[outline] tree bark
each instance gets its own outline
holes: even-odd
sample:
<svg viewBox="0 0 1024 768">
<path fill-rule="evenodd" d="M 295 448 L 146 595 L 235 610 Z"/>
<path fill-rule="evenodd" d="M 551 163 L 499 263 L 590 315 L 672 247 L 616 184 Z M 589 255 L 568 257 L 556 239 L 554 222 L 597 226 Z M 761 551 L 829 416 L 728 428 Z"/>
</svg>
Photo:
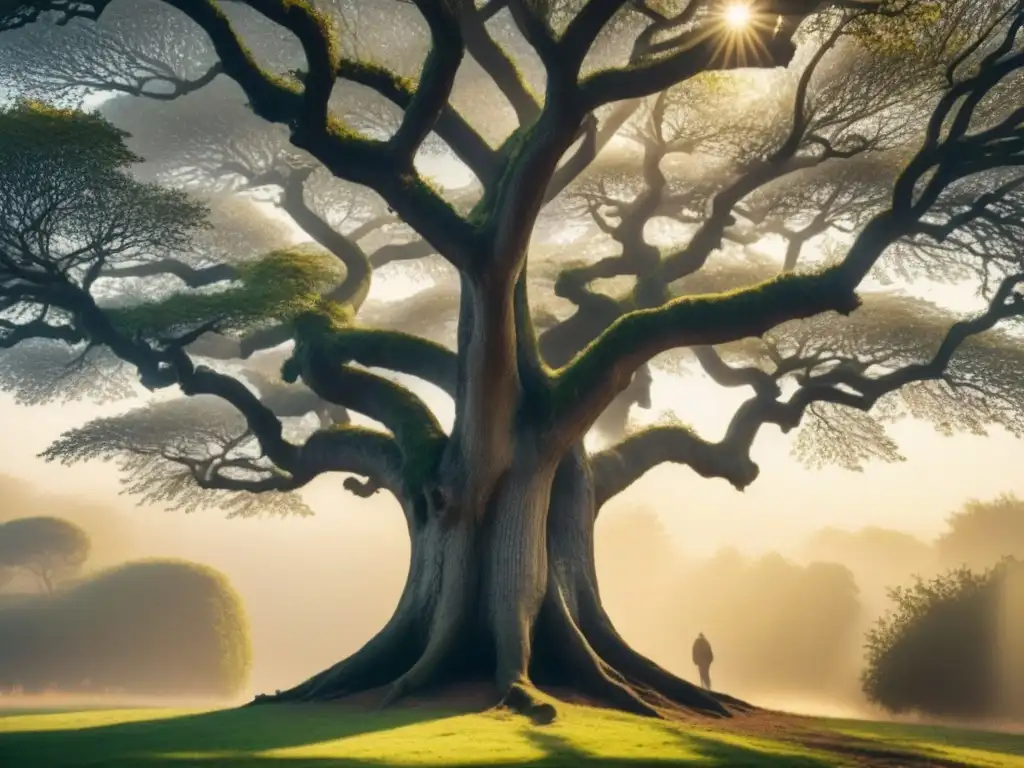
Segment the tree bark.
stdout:
<svg viewBox="0 0 1024 768">
<path fill-rule="evenodd" d="M 538 450 L 520 449 L 483 513 L 450 519 L 435 510 L 421 518 L 408 514 L 412 546 L 407 581 L 394 615 L 381 631 L 353 655 L 288 691 L 257 697 L 255 702 L 332 700 L 388 686 L 380 698 L 383 706 L 423 690 L 437 691 L 460 681 L 493 680 L 495 701 L 544 724 L 556 717 L 555 705 L 535 687 L 578 695 L 585 701 L 646 716 L 663 717 L 678 709 L 719 717 L 749 708 L 743 702 L 703 690 L 669 673 L 628 646 L 615 629 L 601 604 L 594 553 L 595 501 L 589 460 L 579 445 L 556 465 L 546 467 Z"/>
</svg>

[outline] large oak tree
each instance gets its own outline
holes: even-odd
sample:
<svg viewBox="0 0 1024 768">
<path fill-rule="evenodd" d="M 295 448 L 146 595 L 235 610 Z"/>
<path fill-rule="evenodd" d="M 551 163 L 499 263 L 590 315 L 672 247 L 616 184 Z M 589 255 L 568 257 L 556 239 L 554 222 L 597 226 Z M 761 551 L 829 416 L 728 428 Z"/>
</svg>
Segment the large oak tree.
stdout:
<svg viewBox="0 0 1024 768">
<path fill-rule="evenodd" d="M 604 703 L 651 715 L 675 705 L 725 715 L 743 705 L 672 676 L 625 644 L 602 607 L 594 568 L 593 525 L 602 506 L 660 463 L 672 462 L 743 489 L 758 477 L 750 448 L 764 425 L 798 431 L 796 453 L 812 464 L 901 458 L 884 424 L 909 413 L 949 430 L 999 426 L 1024 434 L 1023 353 L 1011 324 L 1024 313 L 1022 252 L 1024 187 L 1024 5 L 1018 0 L 755 0 L 743 25 L 714 0 L 439 0 L 334 2 L 178 0 L 125 4 L 96 0 L 7 0 L 0 5 L 4 83 L 23 100 L 0 116 L 0 297 L 4 314 L 0 380 L 25 400 L 132 394 L 129 373 L 147 388 L 185 394 L 68 432 L 46 453 L 56 460 L 117 458 L 136 494 L 189 509 L 212 504 L 240 513 L 305 511 L 297 490 L 324 473 L 343 473 L 353 494 L 392 493 L 404 512 L 412 545 L 408 580 L 392 620 L 358 653 L 270 700 L 328 699 L 388 685 L 387 702 L 427 685 L 487 673 L 506 703 L 541 720 L 555 714 L 531 682 L 569 685 Z M 697 369 L 721 386 L 751 392 L 717 441 L 673 421 L 637 429 L 629 407 L 649 407 L 654 373 Z M 913 293 L 927 280 L 971 286 L 984 301 L 984 311 L 962 319 Z M 390 308 L 370 297 L 374 282 L 422 262 L 434 286 Z M 99 93 L 120 94 L 103 108 L 111 121 L 137 134 L 129 139 L 103 117 L 58 107 Z M 268 201 L 309 243 L 298 246 L 259 213 Z M 451 398 L 452 419 L 430 407 L 431 389 Z M 583 445 L 597 425 L 604 450 Z M 142 108 L 169 110 L 147 123 Z"/>
</svg>

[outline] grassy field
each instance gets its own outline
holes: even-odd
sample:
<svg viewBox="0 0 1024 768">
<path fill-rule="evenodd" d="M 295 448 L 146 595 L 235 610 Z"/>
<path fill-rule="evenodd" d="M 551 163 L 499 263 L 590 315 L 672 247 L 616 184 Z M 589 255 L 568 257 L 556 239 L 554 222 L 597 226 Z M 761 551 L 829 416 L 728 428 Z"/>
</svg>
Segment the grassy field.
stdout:
<svg viewBox="0 0 1024 768">
<path fill-rule="evenodd" d="M 70 711 L 0 711 L 0 764 L 6 768 L 83 768 L 87 766 L 137 766 L 141 768 L 259 766 L 267 768 L 360 768 L 366 766 L 596 766 L 766 766 L 804 768 L 827 766 L 945 767 L 956 766 L 1024 766 L 1024 737 L 986 732 L 834 720 L 800 720 L 797 728 L 764 724 L 757 730 L 724 730 L 715 726 L 647 720 L 583 707 L 563 705 L 556 723 L 538 728 L 519 717 L 499 712 L 455 716 L 416 708 L 371 713 L 313 705 L 265 707 L 241 710 L 93 709 Z"/>
</svg>

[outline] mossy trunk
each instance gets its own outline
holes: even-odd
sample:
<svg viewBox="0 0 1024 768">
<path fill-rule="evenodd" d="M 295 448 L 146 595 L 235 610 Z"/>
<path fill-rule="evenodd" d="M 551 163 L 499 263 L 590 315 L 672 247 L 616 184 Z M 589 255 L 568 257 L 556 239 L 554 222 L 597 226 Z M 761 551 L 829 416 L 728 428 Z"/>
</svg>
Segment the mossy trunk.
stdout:
<svg viewBox="0 0 1024 768">
<path fill-rule="evenodd" d="M 352 656 L 294 688 L 271 697 L 258 697 L 256 702 L 332 700 L 386 686 L 381 703 L 386 705 L 405 695 L 465 681 L 493 680 L 496 700 L 543 723 L 555 716 L 554 705 L 538 696 L 534 686 L 575 693 L 589 701 L 643 715 L 656 716 L 680 707 L 714 716 L 727 716 L 743 703 L 706 692 L 674 676 L 630 648 L 615 629 L 600 603 L 594 558 L 594 503 L 589 466 L 580 448 L 549 470 L 528 455 L 519 456 L 505 475 L 483 516 L 463 515 L 454 524 L 437 515 L 411 524 L 411 562 L 406 584 L 393 617 L 380 632 Z"/>
</svg>

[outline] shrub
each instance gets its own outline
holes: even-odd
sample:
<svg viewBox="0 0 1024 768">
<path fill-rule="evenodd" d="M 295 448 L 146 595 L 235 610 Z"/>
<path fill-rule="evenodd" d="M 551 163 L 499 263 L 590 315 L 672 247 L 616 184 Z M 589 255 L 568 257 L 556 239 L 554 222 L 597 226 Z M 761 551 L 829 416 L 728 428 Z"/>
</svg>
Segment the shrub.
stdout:
<svg viewBox="0 0 1024 768">
<path fill-rule="evenodd" d="M 241 600 L 224 577 L 210 568 L 186 562 L 156 560 L 136 562 L 104 571 L 67 590 L 53 594 L 8 599 L 0 607 L 0 688 L 20 688 L 31 693 L 46 690 L 109 692 L 140 694 L 229 696 L 238 693 L 247 680 L 251 656 L 247 622 Z"/>
<path fill-rule="evenodd" d="M 975 717 L 1015 714 L 1006 710 L 1007 702 L 1020 701 L 1019 680 L 1008 674 L 1007 662 L 1020 649 L 1010 647 L 1008 634 L 1024 620 L 1024 607 L 1019 600 L 1006 599 L 1024 576 L 1024 564 L 1010 559 L 981 575 L 964 567 L 928 581 L 919 580 L 913 587 L 893 589 L 890 594 L 897 607 L 879 620 L 867 636 L 868 664 L 862 679 L 864 692 L 870 700 L 894 712 L 915 711 L 938 716 Z"/>
</svg>

